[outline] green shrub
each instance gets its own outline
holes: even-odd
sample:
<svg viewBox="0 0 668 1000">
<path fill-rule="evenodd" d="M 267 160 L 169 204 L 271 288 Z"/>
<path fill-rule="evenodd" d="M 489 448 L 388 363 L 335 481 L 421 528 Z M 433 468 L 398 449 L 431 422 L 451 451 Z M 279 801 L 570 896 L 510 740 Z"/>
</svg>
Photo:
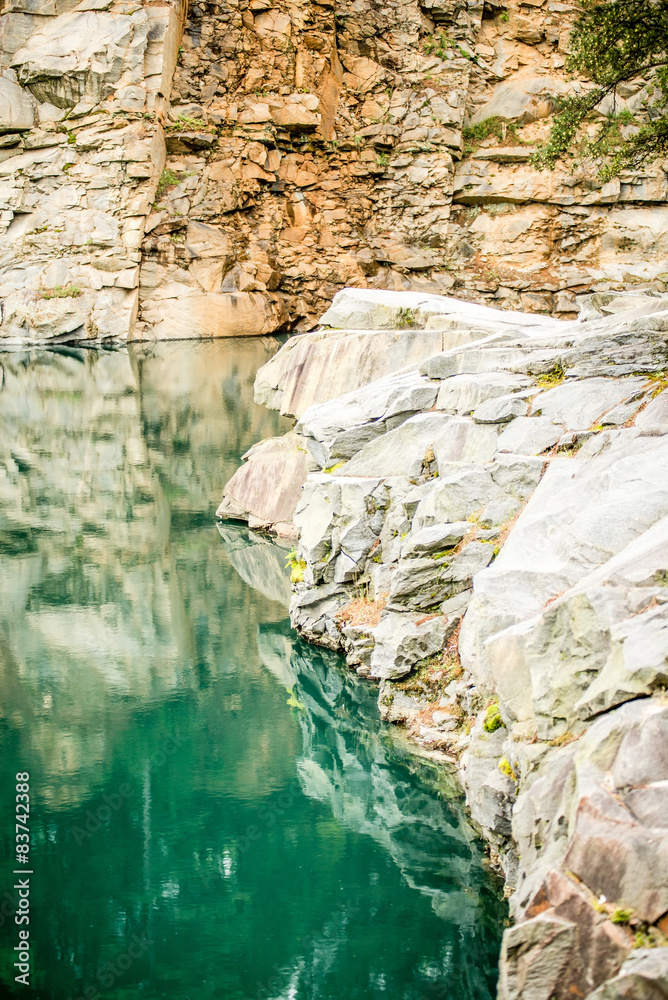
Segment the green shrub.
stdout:
<svg viewBox="0 0 668 1000">
<path fill-rule="evenodd" d="M 74 285 L 69 285 L 67 286 L 57 286 L 51 289 L 40 292 L 43 299 L 78 297 L 83 294 L 81 289 Z"/>
<path fill-rule="evenodd" d="M 493 116 L 480 122 L 464 127 L 462 131 L 462 137 L 464 141 L 463 154 L 467 155 L 474 151 L 479 143 L 491 137 L 495 137 L 500 140 L 503 138 L 503 128 L 502 130 L 503 119 L 497 116 Z"/>
<path fill-rule="evenodd" d="M 518 777 L 514 769 L 507 758 L 504 757 L 499 761 L 498 768 L 502 773 L 511 778 L 514 782 L 518 782 Z"/>
<path fill-rule="evenodd" d="M 484 730 L 488 733 L 494 733 L 500 728 L 504 726 L 504 724 L 501 718 L 499 708 L 498 701 L 495 701 L 487 707 L 483 724 Z"/>
</svg>

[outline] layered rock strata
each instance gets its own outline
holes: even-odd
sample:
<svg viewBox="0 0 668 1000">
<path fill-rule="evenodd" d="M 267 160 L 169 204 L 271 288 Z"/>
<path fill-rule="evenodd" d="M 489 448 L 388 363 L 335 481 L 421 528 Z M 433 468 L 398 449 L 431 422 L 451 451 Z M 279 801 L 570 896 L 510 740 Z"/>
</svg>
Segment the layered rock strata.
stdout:
<svg viewBox="0 0 668 1000">
<path fill-rule="evenodd" d="M 563 74 L 573 5 L 540 0 L 481 3 L 476 0 L 405 0 L 390 4 L 312 2 L 272 4 L 267 0 L 193 4 L 185 32 L 168 133 L 168 186 L 151 219 L 141 283 L 145 317 L 155 323 L 163 300 L 170 299 L 165 329 L 183 321 L 179 295 L 188 294 L 190 309 L 205 297 L 236 289 L 281 302 L 291 328 L 309 329 L 343 285 L 465 294 L 473 299 L 516 309 L 575 316 L 575 293 L 638 284 L 665 289 L 668 243 L 667 175 L 661 163 L 601 185 L 592 166 L 538 173 L 528 160 L 549 131 L 555 98 L 587 84 L 573 83 Z M 213 227 L 223 237 L 215 263 L 192 254 L 187 226 L 193 218 Z M 625 83 L 619 108 L 641 110 L 651 80 Z"/>
<path fill-rule="evenodd" d="M 0 336 L 6 343 L 128 340 L 135 330 L 138 308 L 139 268 L 144 227 L 164 165 L 165 151 L 162 122 L 168 102 L 185 9 L 180 0 L 144 5 L 126 0 L 54 4 L 45 2 L 5 4 L 0 22 L 0 293 L 2 304 Z"/>
<path fill-rule="evenodd" d="M 470 809 L 505 873 L 515 925 L 504 933 L 499 990 L 500 999 L 661 997 L 668 988 L 668 700 L 668 469 L 667 296 L 596 294 L 584 299 L 576 322 L 504 312 L 433 296 L 349 290 L 337 296 L 324 322 L 355 318 L 353 329 L 312 333 L 288 342 L 256 376 L 256 397 L 299 418 L 289 436 L 256 446 L 227 486 L 219 514 L 284 531 L 289 497 L 299 541 L 292 558 L 291 622 L 310 641 L 341 651 L 357 673 L 378 683 L 382 717 L 402 724 L 432 755 L 458 762 Z M 394 340 L 398 367 L 368 383 L 374 358 L 387 358 L 388 337 Z M 337 364 L 335 379 L 322 379 L 328 341 Z M 444 348 L 433 355 L 432 331 L 439 329 Z M 341 339 L 354 345 L 348 367 Z M 266 463 L 281 453 L 271 481 Z M 269 480 L 259 499 L 257 483 Z"/>
<path fill-rule="evenodd" d="M 261 334 L 281 329 L 309 329 L 343 286 L 446 292 L 515 309 L 574 317 L 576 292 L 636 285 L 660 291 L 666 288 L 668 242 L 667 175 L 662 162 L 602 185 L 591 168 L 537 173 L 528 160 L 549 129 L 555 96 L 584 85 L 563 76 L 572 5 L 548 0 L 509 0 L 505 6 L 473 0 L 403 0 L 377 8 L 365 1 L 333 6 L 330 0 L 271 4 L 269 0 L 218 0 L 191 4 L 90 0 L 10 0 L 0 14 L 0 296 L 3 306 L 0 336 L 10 342 L 111 341 Z M 652 79 L 627 82 L 620 90 L 618 109 L 642 110 Z"/>
</svg>

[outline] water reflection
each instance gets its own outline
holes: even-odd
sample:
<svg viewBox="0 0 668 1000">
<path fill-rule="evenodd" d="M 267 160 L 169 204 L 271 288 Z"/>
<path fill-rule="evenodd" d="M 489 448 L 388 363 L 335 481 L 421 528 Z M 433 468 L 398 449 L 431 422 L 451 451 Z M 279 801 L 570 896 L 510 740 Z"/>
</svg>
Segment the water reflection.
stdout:
<svg viewBox="0 0 668 1000">
<path fill-rule="evenodd" d="M 304 646 L 289 632 L 284 605 L 288 594 L 282 550 L 239 527 L 214 528 L 211 515 L 221 486 L 251 442 L 283 431 L 284 420 L 252 404 L 253 373 L 277 346 L 271 340 L 165 345 L 127 352 L 50 352 L 4 355 L 0 409 L 0 612 L 1 892 L 11 888 L 13 776 L 18 769 L 31 771 L 33 987 L 13 986 L 14 924 L 3 921 L 0 980 L 7 995 L 56 1000 L 78 997 L 242 1000 L 250 997 L 367 998 L 390 992 L 406 1000 L 452 994 L 463 1000 L 491 997 L 502 910 L 457 802 L 443 775 L 403 758 L 377 720 L 373 691 L 342 670 L 336 657 Z"/>
</svg>

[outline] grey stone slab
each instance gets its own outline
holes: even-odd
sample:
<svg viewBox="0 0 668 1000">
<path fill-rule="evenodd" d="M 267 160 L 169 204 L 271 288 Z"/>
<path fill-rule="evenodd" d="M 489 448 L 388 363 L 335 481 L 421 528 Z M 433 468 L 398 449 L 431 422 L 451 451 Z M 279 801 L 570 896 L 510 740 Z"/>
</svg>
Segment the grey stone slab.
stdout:
<svg viewBox="0 0 668 1000">
<path fill-rule="evenodd" d="M 433 452 L 435 442 L 441 431 L 451 422 L 452 418 L 446 414 L 433 412 L 417 415 L 407 420 L 398 427 L 377 438 L 364 446 L 360 452 L 333 473 L 337 476 L 402 476 L 415 477 L 421 474 L 428 450 Z"/>
<path fill-rule="evenodd" d="M 436 404 L 437 408 L 460 415 L 466 415 L 488 401 L 500 396 L 505 396 L 510 393 L 527 389 L 532 385 L 532 380 L 525 376 L 512 374 L 505 372 L 489 372 L 480 374 L 469 374 L 455 375 L 441 382 Z"/>
<path fill-rule="evenodd" d="M 462 462 L 482 465 L 490 461 L 496 453 L 498 445 L 498 427 L 491 425 L 480 425 L 465 417 L 454 417 L 443 429 L 435 439 L 433 446 L 434 455 L 439 472 L 446 469 L 448 464 Z"/>
<path fill-rule="evenodd" d="M 606 413 L 623 402 L 631 399 L 644 391 L 647 379 L 639 378 L 613 379 L 609 378 L 570 379 L 553 388 L 538 394 L 532 401 L 532 414 L 538 414 L 563 426 L 566 431 L 586 430 L 593 425 L 598 424 Z"/>
<path fill-rule="evenodd" d="M 515 417 L 527 415 L 529 408 L 528 402 L 516 396 L 502 396 L 485 401 L 473 411 L 472 417 L 475 422 L 485 424 L 489 423 L 494 424 L 507 422 Z"/>
<path fill-rule="evenodd" d="M 498 451 L 519 454 L 538 455 L 555 445 L 561 436 L 562 428 L 546 417 L 534 417 L 518 416 L 500 433 L 498 440 Z"/>
<path fill-rule="evenodd" d="M 635 426 L 646 433 L 653 433 L 668 434 L 668 390 L 663 390 L 650 401 L 635 419 Z"/>
<path fill-rule="evenodd" d="M 447 524 L 436 524 L 408 534 L 401 545 L 401 558 L 406 559 L 425 555 L 455 547 L 465 535 L 469 533 L 474 529 L 474 525 L 466 520 Z"/>
<path fill-rule="evenodd" d="M 418 662 L 442 650 L 449 634 L 454 627 L 454 623 L 445 616 L 437 615 L 424 616 L 393 612 L 386 612 L 382 615 L 380 623 L 374 630 L 374 646 L 370 660 L 370 677 L 376 679 L 398 679 L 408 674 Z"/>
</svg>

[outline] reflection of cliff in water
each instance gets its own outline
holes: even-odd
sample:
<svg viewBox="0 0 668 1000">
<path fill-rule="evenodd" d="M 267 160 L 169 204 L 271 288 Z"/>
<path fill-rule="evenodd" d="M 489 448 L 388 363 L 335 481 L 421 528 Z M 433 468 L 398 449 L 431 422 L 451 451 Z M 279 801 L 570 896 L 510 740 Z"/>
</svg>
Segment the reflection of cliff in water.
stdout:
<svg viewBox="0 0 668 1000">
<path fill-rule="evenodd" d="M 274 346 L 266 341 L 158 345 L 117 352 L 57 351 L 5 355 L 0 404 L 0 686 L 0 802 L 12 803 L 17 769 L 31 773 L 31 852 L 37 876 L 32 887 L 30 937 L 40 944 L 34 991 L 44 1000 L 92 995 L 100 969 L 127 953 L 135 935 L 150 939 L 150 947 L 102 993 L 106 999 L 243 1000 L 259 996 L 300 1000 L 380 1000 L 388 994 L 406 1000 L 489 1000 L 493 992 L 502 906 L 492 890 L 458 806 L 434 770 L 403 760 L 377 719 L 372 690 L 341 669 L 338 658 L 299 643 L 287 627 L 285 551 L 243 528 L 214 525 L 213 510 L 222 485 L 253 441 L 282 432 L 285 421 L 252 403 L 253 374 Z M 18 997 L 13 982 L 14 936 L 0 939 L 0 993 Z"/>
<path fill-rule="evenodd" d="M 166 697 L 223 668 L 219 648 L 244 638 L 219 615 L 215 595 L 226 591 L 231 602 L 247 601 L 246 588 L 227 568 L 212 520 L 222 484 L 232 474 L 248 441 L 282 432 L 286 424 L 277 414 L 252 404 L 254 372 L 277 348 L 273 338 L 222 343 L 139 345 L 128 350 L 100 351 L 68 349 L 0 354 L 0 682 L 3 692 L 0 721 L 26 725 L 26 736 L 42 754 L 53 804 L 83 795 L 91 777 L 103 774 L 135 701 Z M 256 617 L 241 616 L 249 648 L 255 648 Z M 99 712 L 109 695 L 130 700 L 110 713 Z M 198 610 L 211 621 L 206 642 L 198 630 Z"/>
<path fill-rule="evenodd" d="M 482 848 L 467 819 L 454 773 L 403 753 L 386 725 L 379 721 L 375 689 L 347 672 L 340 657 L 323 649 L 316 651 L 289 632 L 288 625 L 260 625 L 258 637 L 260 660 L 292 694 L 302 731 L 304 749 L 297 763 L 301 786 L 308 796 L 330 804 L 333 815 L 349 829 L 371 836 L 389 851 L 410 885 L 430 896 L 437 914 L 471 928 L 480 918 L 475 872 L 481 875 Z M 480 876 L 478 889 L 487 881 Z"/>
<path fill-rule="evenodd" d="M 286 569 L 286 556 L 292 545 L 288 542 L 273 541 L 265 535 L 250 530 L 244 525 L 217 522 L 217 529 L 224 543 L 224 547 L 231 564 L 244 582 L 264 596 L 283 605 L 287 610 L 291 594 L 289 573 Z"/>
<path fill-rule="evenodd" d="M 340 656 L 305 644 L 290 631 L 288 623 L 259 625 L 257 641 L 261 661 L 285 689 L 302 730 L 303 748 L 297 762 L 300 785 L 306 795 L 328 805 L 334 817 L 348 829 L 371 837 L 389 853 L 409 885 L 430 898 L 433 911 L 446 921 L 459 927 L 467 950 L 480 948 L 480 961 L 450 955 L 454 966 L 467 971 L 469 996 L 487 996 L 485 933 L 495 936 L 504 906 L 494 902 L 484 866 L 482 845 L 469 824 L 454 773 L 404 753 L 388 727 L 379 721 L 376 689 L 361 682 L 345 668 Z M 247 582 L 259 581 L 259 590 L 266 591 L 266 582 L 257 567 L 271 565 L 270 542 L 248 531 L 220 531 L 234 567 Z M 283 549 L 276 545 L 275 560 L 282 559 Z"/>
</svg>

